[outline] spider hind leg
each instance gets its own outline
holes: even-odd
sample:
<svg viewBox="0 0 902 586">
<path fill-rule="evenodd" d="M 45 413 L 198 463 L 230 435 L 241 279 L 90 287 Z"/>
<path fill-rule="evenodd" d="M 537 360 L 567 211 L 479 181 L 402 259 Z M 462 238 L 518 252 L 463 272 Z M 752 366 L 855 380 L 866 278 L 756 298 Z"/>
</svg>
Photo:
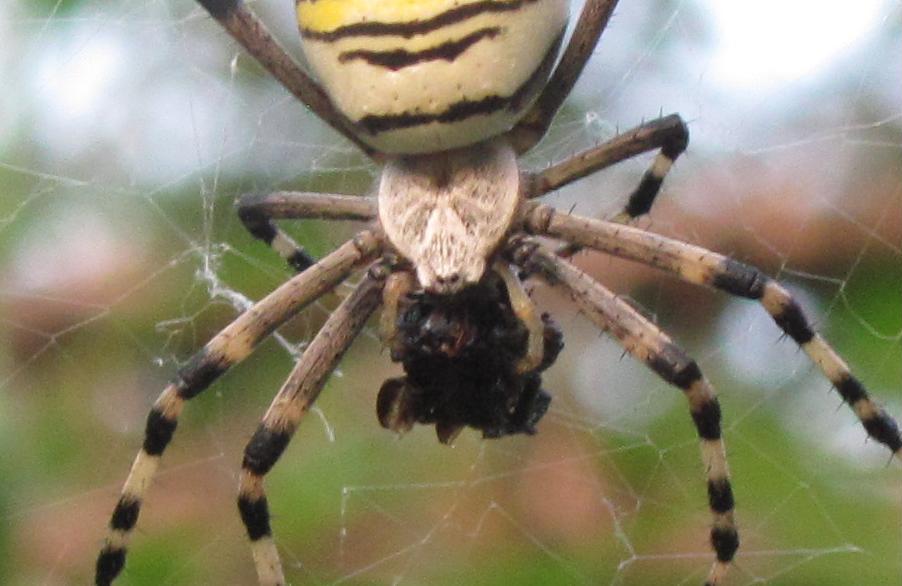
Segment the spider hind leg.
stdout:
<svg viewBox="0 0 902 586">
<path fill-rule="evenodd" d="M 756 268 L 703 248 L 632 227 L 559 213 L 547 207 L 539 206 L 529 213 L 528 230 L 631 260 L 668 272 L 687 282 L 711 287 L 729 294 L 758 302 L 783 332 L 794 340 L 837 391 L 852 410 L 869 436 L 885 445 L 898 460 L 902 461 L 902 433 L 893 417 L 873 399 L 842 358 L 813 328 L 798 302 L 788 290 Z"/>
<path fill-rule="evenodd" d="M 270 524 L 269 507 L 264 487 L 264 479 L 284 452 L 303 417 L 314 403 L 331 373 L 347 349 L 363 328 L 367 320 L 380 304 L 384 275 L 379 265 L 373 265 L 355 289 L 329 317 L 296 364 L 291 373 L 274 399 L 245 449 L 239 481 L 238 508 L 248 536 L 260 586 L 284 586 L 285 580 Z"/>
<path fill-rule="evenodd" d="M 697 363 L 671 340 L 669 336 L 629 304 L 570 263 L 548 250 L 544 250 L 533 241 L 527 241 L 513 253 L 519 263 L 566 291 L 588 318 L 620 343 L 626 352 L 641 361 L 668 383 L 680 389 L 686 397 L 699 440 L 706 476 L 709 507 L 713 518 L 709 538 L 716 557 L 705 584 L 711 586 L 721 584 L 739 547 L 739 536 L 734 515 L 734 501 L 721 426 L 721 411 L 714 388 L 702 373 Z"/>
<path fill-rule="evenodd" d="M 110 520 L 106 539 L 97 559 L 95 569 L 95 585 L 100 586 L 110 585 L 124 568 L 128 545 L 137 523 L 144 496 L 151 484 L 163 454 L 173 436 L 184 403 L 200 394 L 231 367 L 246 358 L 263 339 L 305 307 L 338 285 L 360 264 L 378 253 L 382 246 L 372 232 L 361 232 L 352 240 L 341 246 L 305 272 L 288 281 L 243 313 L 206 344 L 179 372 L 175 380 L 167 386 L 155 402 L 148 415 L 143 445 L 136 456 Z"/>
</svg>

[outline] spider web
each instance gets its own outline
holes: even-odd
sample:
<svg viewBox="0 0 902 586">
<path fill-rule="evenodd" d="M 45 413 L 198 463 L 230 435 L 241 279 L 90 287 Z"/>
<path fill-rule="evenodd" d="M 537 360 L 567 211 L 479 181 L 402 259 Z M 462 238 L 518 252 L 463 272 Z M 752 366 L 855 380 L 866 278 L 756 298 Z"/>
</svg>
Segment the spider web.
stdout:
<svg viewBox="0 0 902 586">
<path fill-rule="evenodd" d="M 245 234 L 231 208 L 236 196 L 251 191 L 294 189 L 364 194 L 377 169 L 300 107 L 227 38 L 203 11 L 187 0 L 37 1 L 0 2 L 0 78 L 8 82 L 0 97 L 0 341 L 0 580 L 5 584 L 87 583 L 113 502 L 140 441 L 145 413 L 167 379 L 214 333 L 289 275 L 278 258 Z M 850 13 L 839 2 L 741 3 L 623 0 L 595 56 L 547 139 L 526 160 L 538 168 L 661 113 L 680 112 L 690 124 L 693 144 L 676 166 L 645 226 L 764 267 L 796 293 L 814 322 L 893 415 L 902 417 L 902 85 L 900 3 L 875 0 Z M 710 561 L 706 497 L 695 435 L 682 397 L 598 333 L 564 298 L 537 286 L 534 297 L 564 326 L 567 347 L 544 381 L 555 400 L 536 437 L 485 441 L 466 431 L 450 449 L 421 427 L 398 441 L 375 421 L 374 398 L 382 380 L 396 373 L 372 329 L 357 341 L 319 400 L 319 417 L 309 418 L 268 480 L 276 539 L 294 584 L 701 584 Z M 639 305 L 693 355 L 720 392 L 743 547 L 728 584 L 884 584 L 902 581 L 899 468 L 864 433 L 826 381 L 756 305 L 726 298 L 624 262 L 584 253 L 579 266 Z M 187 408 L 144 510 L 122 584 L 251 584 L 255 576 L 233 501 L 241 450 L 277 388 L 339 297 L 331 294 L 289 325 Z M 598 217 L 615 213 L 650 161 L 645 155 L 578 183 L 549 198 L 560 208 Z M 322 255 L 354 233 L 354 226 L 309 222 L 286 227 L 315 254 Z M 252 4 L 297 55 L 290 1 Z"/>
</svg>

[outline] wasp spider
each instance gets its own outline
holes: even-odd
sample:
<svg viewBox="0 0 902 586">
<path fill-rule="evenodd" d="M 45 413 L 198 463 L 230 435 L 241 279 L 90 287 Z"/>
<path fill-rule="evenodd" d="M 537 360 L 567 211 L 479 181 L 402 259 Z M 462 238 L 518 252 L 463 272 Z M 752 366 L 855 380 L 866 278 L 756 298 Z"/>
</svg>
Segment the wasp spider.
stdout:
<svg viewBox="0 0 902 586">
<path fill-rule="evenodd" d="M 757 301 L 787 335 L 797 342 L 850 406 L 868 434 L 902 458 L 902 440 L 894 420 L 875 403 L 834 350 L 810 326 L 799 305 L 780 284 L 753 268 L 717 253 L 630 226 L 628 221 L 649 211 L 671 165 L 687 146 L 688 130 L 678 115 L 665 116 L 536 173 L 520 169 L 516 158 L 539 142 L 580 74 L 615 7 L 617 0 L 588 0 L 562 57 L 557 57 L 568 21 L 568 0 L 296 0 L 303 49 L 318 83 L 282 50 L 263 25 L 239 0 L 198 0 L 216 20 L 308 108 L 383 166 L 374 197 L 286 192 L 244 197 L 237 204 L 245 228 L 285 258 L 299 273 L 244 313 L 206 344 L 163 391 L 149 413 L 143 446 L 135 459 L 109 524 L 109 534 L 96 563 L 96 584 L 110 584 L 121 571 L 144 496 L 185 404 L 249 354 L 265 336 L 361 268 L 363 279 L 326 322 L 297 363 L 245 448 L 237 504 L 248 534 L 260 584 L 286 583 L 273 537 L 263 479 L 277 461 L 340 358 L 379 304 L 384 305 L 380 328 L 394 360 L 404 363 L 405 376 L 384 383 L 376 405 L 382 425 L 401 433 L 416 423 L 434 423 L 440 440 L 449 443 L 463 426 L 475 427 L 489 437 L 533 431 L 550 401 L 538 378 L 561 350 L 560 336 L 551 320 L 536 311 L 520 280 L 534 275 L 565 291 L 591 320 L 621 343 L 626 351 L 684 393 L 700 439 L 712 521 L 710 541 L 716 555 L 706 584 L 720 584 L 739 545 L 716 393 L 697 365 L 667 335 L 627 303 L 567 261 L 567 254 L 582 247 L 649 265 L 686 281 Z M 655 149 L 657 154 L 620 215 L 605 221 L 574 216 L 535 202 L 537 197 L 618 162 Z M 370 227 L 317 262 L 274 225 L 273 220 L 302 218 L 365 221 Z M 562 243 L 552 251 L 548 240 Z"/>
</svg>

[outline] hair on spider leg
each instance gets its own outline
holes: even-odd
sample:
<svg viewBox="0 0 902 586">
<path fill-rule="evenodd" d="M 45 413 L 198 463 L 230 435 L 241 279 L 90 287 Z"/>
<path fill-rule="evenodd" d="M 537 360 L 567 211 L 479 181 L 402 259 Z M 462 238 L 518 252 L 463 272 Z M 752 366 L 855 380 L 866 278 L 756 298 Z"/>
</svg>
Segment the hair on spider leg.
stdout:
<svg viewBox="0 0 902 586">
<path fill-rule="evenodd" d="M 421 292 L 409 294 L 400 302 L 397 323 L 398 333 L 391 348 L 392 360 L 403 364 L 405 375 L 385 381 L 380 390 L 377 402 L 377 415 L 383 427 L 401 433 L 410 430 L 415 423 L 434 424 L 440 441 L 449 444 L 463 427 L 468 426 L 481 431 L 484 438 L 497 438 L 518 433 L 535 434 L 535 426 L 547 411 L 551 398 L 541 387 L 540 373 L 553 364 L 563 346 L 562 334 L 548 314 L 542 314 L 544 351 L 542 362 L 534 369 L 521 374 L 516 368 L 527 349 L 528 331 L 515 314 L 503 281 L 493 273 L 477 285 L 454 296 L 440 296 Z"/>
</svg>

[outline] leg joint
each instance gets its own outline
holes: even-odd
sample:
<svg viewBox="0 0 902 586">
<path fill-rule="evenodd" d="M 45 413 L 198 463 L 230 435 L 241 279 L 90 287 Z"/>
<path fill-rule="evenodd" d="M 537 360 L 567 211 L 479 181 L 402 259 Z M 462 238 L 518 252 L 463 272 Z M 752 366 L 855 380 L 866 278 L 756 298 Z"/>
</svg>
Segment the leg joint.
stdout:
<svg viewBox="0 0 902 586">
<path fill-rule="evenodd" d="M 739 537 L 735 527 L 730 526 L 728 527 L 714 527 L 711 532 L 711 544 L 715 551 L 717 558 L 720 562 L 728 563 L 732 560 L 739 546 Z"/>
<path fill-rule="evenodd" d="M 124 548 L 107 545 L 101 551 L 96 562 L 95 573 L 95 584 L 98 586 L 107 586 L 111 584 L 113 580 L 121 571 L 125 564 L 125 558 L 126 552 Z"/>
<path fill-rule="evenodd" d="M 248 496 L 241 494 L 238 498 L 238 508 L 250 540 L 257 541 L 263 537 L 271 535 L 271 529 L 269 519 L 268 503 L 265 497 L 260 498 L 255 500 Z"/>
<path fill-rule="evenodd" d="M 774 314 L 773 318 L 780 328 L 795 341 L 801 346 L 806 344 L 812 340 L 815 334 L 797 301 L 790 297 L 787 303 L 782 306 L 779 311 Z"/>
<path fill-rule="evenodd" d="M 881 409 L 880 409 L 872 416 L 862 420 L 862 424 L 870 437 L 885 445 L 894 453 L 898 452 L 902 447 L 902 439 L 897 423 Z"/>
<path fill-rule="evenodd" d="M 135 526 L 140 512 L 140 501 L 133 498 L 124 496 L 120 498 L 116 506 L 110 521 L 110 528 L 114 530 L 129 531 Z"/>
<path fill-rule="evenodd" d="M 242 464 L 243 468 L 259 476 L 263 476 L 267 474 L 277 461 L 289 443 L 292 434 L 288 431 L 275 431 L 268 428 L 265 424 L 261 424 L 256 431 L 246 447 Z"/>
<path fill-rule="evenodd" d="M 647 360 L 648 366 L 666 381 L 685 391 L 689 390 L 695 383 L 703 378 L 700 368 L 694 360 L 685 355 L 685 353 L 672 343 L 665 343 L 660 350 L 651 354 Z"/>
<path fill-rule="evenodd" d="M 724 514 L 733 510 L 734 506 L 734 498 L 730 482 L 727 478 L 709 480 L 708 485 L 708 494 L 710 507 L 715 513 Z"/>
<path fill-rule="evenodd" d="M 177 420 L 168 418 L 164 413 L 156 408 L 152 408 L 147 417 L 143 449 L 149 456 L 157 456 L 161 455 L 171 440 L 177 426 Z"/>
<path fill-rule="evenodd" d="M 541 204 L 534 206 L 527 212 L 525 222 L 525 229 L 532 234 L 542 234 L 546 233 L 551 223 L 552 219 L 555 214 L 554 209 L 547 205 Z"/>
<path fill-rule="evenodd" d="M 197 0 L 212 16 L 218 20 L 222 20 L 239 5 L 240 0 Z"/>
<path fill-rule="evenodd" d="M 691 410 L 691 415 L 696 427 L 699 438 L 706 440 L 717 440 L 721 438 L 721 411 L 717 397 L 711 397 L 698 407 Z"/>
<path fill-rule="evenodd" d="M 674 161 L 688 147 L 689 139 L 689 130 L 687 125 L 677 113 L 671 117 L 674 119 L 673 134 L 663 142 L 661 152 L 667 157 Z"/>
<path fill-rule="evenodd" d="M 726 257 L 713 278 L 712 286 L 733 295 L 745 298 L 757 300 L 762 298 L 766 285 L 771 280 L 756 268 Z"/>
<path fill-rule="evenodd" d="M 228 369 L 230 365 L 228 360 L 224 357 L 205 348 L 195 354 L 185 366 L 179 370 L 178 375 L 179 397 L 186 400 L 191 399 L 208 387 L 212 382 Z"/>
<path fill-rule="evenodd" d="M 635 218 L 643 215 L 649 212 L 663 183 L 663 176 L 658 176 L 651 172 L 649 172 L 644 175 L 635 191 L 630 196 L 625 211 L 630 218 Z"/>
<path fill-rule="evenodd" d="M 237 213 L 242 223 L 245 227 L 254 237 L 263 241 L 268 244 L 271 244 L 277 233 L 275 226 L 260 208 L 261 202 L 264 196 L 257 194 L 246 194 L 239 198 L 236 203 Z"/>
<path fill-rule="evenodd" d="M 854 376 L 848 374 L 835 383 L 836 388 L 843 399 L 849 406 L 852 406 L 860 400 L 867 399 L 868 395 L 863 386 Z"/>
<path fill-rule="evenodd" d="M 352 240 L 354 245 L 360 254 L 364 256 L 368 256 L 378 250 L 380 246 L 379 239 L 376 234 L 369 230 L 358 233 Z"/>
</svg>

